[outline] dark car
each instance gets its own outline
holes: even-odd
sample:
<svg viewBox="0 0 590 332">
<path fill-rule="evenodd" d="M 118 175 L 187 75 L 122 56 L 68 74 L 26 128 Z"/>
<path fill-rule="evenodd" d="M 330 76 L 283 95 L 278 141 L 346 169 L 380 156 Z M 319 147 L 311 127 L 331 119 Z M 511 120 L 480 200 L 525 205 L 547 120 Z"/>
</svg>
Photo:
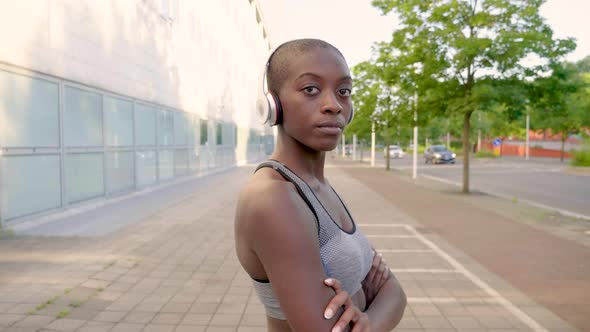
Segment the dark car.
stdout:
<svg viewBox="0 0 590 332">
<path fill-rule="evenodd" d="M 450 163 L 454 164 L 455 160 L 456 154 L 449 150 L 443 145 L 433 145 L 429 147 L 424 151 L 424 159 L 426 164 L 430 162 L 434 164 L 445 163 Z"/>
</svg>

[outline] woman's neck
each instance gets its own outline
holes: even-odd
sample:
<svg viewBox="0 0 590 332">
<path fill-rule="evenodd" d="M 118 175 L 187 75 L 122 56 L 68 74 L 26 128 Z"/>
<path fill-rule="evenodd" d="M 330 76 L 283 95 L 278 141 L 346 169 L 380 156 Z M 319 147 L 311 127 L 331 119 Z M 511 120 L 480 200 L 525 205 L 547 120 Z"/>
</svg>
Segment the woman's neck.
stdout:
<svg viewBox="0 0 590 332">
<path fill-rule="evenodd" d="M 270 158 L 279 161 L 284 164 L 304 180 L 309 183 L 317 181 L 323 184 L 325 180 L 324 176 L 325 152 L 317 151 L 312 150 L 298 142 L 292 139 L 282 139 L 280 135 L 277 139 L 277 144 L 273 153 Z"/>
</svg>

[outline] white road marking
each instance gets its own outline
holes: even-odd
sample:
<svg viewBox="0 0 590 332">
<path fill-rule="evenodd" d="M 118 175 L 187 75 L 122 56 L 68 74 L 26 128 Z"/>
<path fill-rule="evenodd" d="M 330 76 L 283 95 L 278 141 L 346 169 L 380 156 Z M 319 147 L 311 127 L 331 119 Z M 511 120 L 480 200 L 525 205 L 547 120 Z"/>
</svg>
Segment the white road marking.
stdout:
<svg viewBox="0 0 590 332">
<path fill-rule="evenodd" d="M 404 228 L 408 225 L 404 224 L 375 224 L 359 223 L 358 226 L 363 227 L 399 227 Z"/>
<path fill-rule="evenodd" d="M 414 268 L 412 269 L 389 269 L 394 273 L 462 273 L 462 271 L 449 269 L 424 269 Z"/>
<path fill-rule="evenodd" d="M 380 253 L 430 253 L 434 251 L 430 249 L 429 249 L 378 249 L 377 251 Z"/>
<path fill-rule="evenodd" d="M 406 228 L 409 232 L 413 233 L 423 242 L 434 251 L 448 262 L 459 273 L 463 274 L 472 282 L 479 287 L 490 296 L 495 301 L 496 301 L 503 306 L 510 312 L 530 328 L 536 331 L 548 332 L 548 330 L 543 327 L 533 319 L 505 298 L 477 276 L 468 270 L 456 260 L 418 232 L 411 226 L 407 225 Z"/>
<path fill-rule="evenodd" d="M 416 238 L 416 236 L 410 235 L 364 235 L 368 238 Z"/>
</svg>

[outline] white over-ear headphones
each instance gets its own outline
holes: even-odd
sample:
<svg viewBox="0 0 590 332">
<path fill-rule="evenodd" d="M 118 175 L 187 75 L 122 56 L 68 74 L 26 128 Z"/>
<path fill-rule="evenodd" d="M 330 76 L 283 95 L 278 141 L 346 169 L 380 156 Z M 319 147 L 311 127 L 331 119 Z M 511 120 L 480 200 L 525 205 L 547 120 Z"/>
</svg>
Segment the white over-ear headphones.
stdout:
<svg viewBox="0 0 590 332">
<path fill-rule="evenodd" d="M 280 99 L 269 90 L 267 79 L 267 75 L 272 57 L 277 51 L 280 48 L 286 44 L 281 44 L 272 52 L 263 68 L 263 71 L 260 76 L 261 79 L 258 97 L 256 104 L 257 111 L 260 123 L 272 126 L 279 125 L 282 121 L 283 115 L 283 111 Z M 354 116 L 354 107 L 352 107 L 350 116 L 347 122 L 348 125 L 352 120 Z"/>
<path fill-rule="evenodd" d="M 266 77 L 271 58 L 274 53 L 273 52 L 266 63 L 261 74 L 261 83 L 258 98 L 256 103 L 257 111 L 261 124 L 268 124 L 272 126 L 278 125 L 282 120 L 282 106 L 278 97 L 269 91 L 267 79 Z"/>
</svg>

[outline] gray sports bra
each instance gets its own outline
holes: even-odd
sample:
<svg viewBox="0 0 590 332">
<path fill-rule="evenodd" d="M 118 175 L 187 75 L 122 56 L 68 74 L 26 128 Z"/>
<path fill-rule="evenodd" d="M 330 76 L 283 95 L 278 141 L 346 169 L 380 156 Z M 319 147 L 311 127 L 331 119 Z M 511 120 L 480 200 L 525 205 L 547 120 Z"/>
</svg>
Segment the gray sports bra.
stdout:
<svg viewBox="0 0 590 332">
<path fill-rule="evenodd" d="M 374 253 L 371 246 L 365 237 L 357 228 L 348 210 L 342 201 L 341 201 L 352 221 L 354 227 L 350 233 L 345 231 L 334 221 L 313 192 L 308 184 L 280 162 L 273 160 L 268 160 L 259 165 L 256 170 L 269 166 L 279 173 L 288 181 L 294 184 L 303 199 L 315 215 L 318 227 L 318 234 L 321 258 L 326 276 L 336 278 L 342 283 L 343 289 L 351 295 L 355 294 L 361 287 L 361 282 L 370 270 Z M 268 316 L 282 320 L 287 320 L 271 287 L 270 281 L 254 280 L 254 287 L 265 309 Z"/>
</svg>

